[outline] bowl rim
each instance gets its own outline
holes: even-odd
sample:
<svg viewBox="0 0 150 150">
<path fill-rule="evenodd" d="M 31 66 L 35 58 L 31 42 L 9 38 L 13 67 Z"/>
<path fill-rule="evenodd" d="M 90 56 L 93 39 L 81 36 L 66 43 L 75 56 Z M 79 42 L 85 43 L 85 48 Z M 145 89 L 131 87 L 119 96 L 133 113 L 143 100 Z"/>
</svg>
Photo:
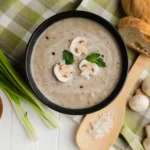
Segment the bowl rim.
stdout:
<svg viewBox="0 0 150 150">
<path fill-rule="evenodd" d="M 82 11 L 67 11 L 55 15 L 49 18 L 39 25 L 30 38 L 30 39 L 27 45 L 26 50 L 25 67 L 27 79 L 31 87 L 35 94 L 41 101 L 42 102 L 50 108 L 62 113 L 72 115 L 82 115 L 92 113 L 101 109 L 102 109 L 111 103 L 121 91 L 125 83 L 127 77 L 128 69 L 128 60 L 127 49 L 123 40 L 118 32 L 108 21 L 101 17 L 97 15 L 90 12 Z M 107 29 L 113 36 L 116 41 L 119 48 L 121 52 L 122 62 L 122 68 L 119 82 L 118 83 L 112 93 L 105 99 L 101 102 L 93 106 L 87 108 L 75 109 L 68 108 L 62 107 L 61 106 L 54 103 L 43 95 L 40 91 L 36 85 L 32 76 L 31 69 L 31 60 L 33 48 L 38 38 L 48 27 L 54 23 L 63 19 L 72 18 L 74 17 L 76 17 L 85 18 L 94 21 L 98 23 Z"/>
</svg>

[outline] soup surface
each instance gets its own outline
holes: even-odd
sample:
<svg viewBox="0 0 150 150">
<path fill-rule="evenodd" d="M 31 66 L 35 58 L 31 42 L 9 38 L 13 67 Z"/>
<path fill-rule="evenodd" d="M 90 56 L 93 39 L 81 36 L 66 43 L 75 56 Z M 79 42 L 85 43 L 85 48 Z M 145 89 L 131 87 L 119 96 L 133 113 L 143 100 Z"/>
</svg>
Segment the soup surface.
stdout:
<svg viewBox="0 0 150 150">
<path fill-rule="evenodd" d="M 31 67 L 33 78 L 37 86 L 42 93 L 46 97 L 51 101 L 63 107 L 70 108 L 86 108 L 95 105 L 103 100 L 110 95 L 116 86 L 120 78 L 121 70 L 121 57 L 119 49 L 115 40 L 112 36 L 104 27 L 97 23 L 93 21 L 87 19 L 81 18 L 69 18 L 57 22 L 52 25 L 46 29 L 44 33 L 40 36 L 36 43 L 32 54 Z M 93 76 L 89 79 L 84 78 L 81 74 L 81 70 L 79 68 L 79 64 L 82 60 L 86 58 L 86 54 L 79 57 L 75 57 L 75 64 L 74 62 L 75 71 L 73 75 L 73 79 L 65 83 L 58 81 L 54 74 L 54 68 L 55 64 L 62 60 L 62 55 L 64 49 L 69 50 L 71 42 L 75 38 L 80 36 L 85 38 L 88 42 L 88 47 L 89 51 L 88 54 L 95 52 L 100 53 L 104 60 L 106 64 L 106 68 L 102 68 L 100 72 Z"/>
</svg>

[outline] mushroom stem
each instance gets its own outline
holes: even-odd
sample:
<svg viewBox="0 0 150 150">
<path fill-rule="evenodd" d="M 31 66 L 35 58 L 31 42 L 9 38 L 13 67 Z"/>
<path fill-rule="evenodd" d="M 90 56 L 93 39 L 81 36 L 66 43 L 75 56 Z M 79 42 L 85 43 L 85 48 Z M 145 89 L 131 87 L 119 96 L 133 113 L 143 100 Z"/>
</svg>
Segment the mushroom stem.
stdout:
<svg viewBox="0 0 150 150">
<path fill-rule="evenodd" d="M 150 150 L 150 139 L 148 138 L 146 138 L 145 140 L 144 138 L 143 145 L 145 149 L 146 150 Z"/>
<path fill-rule="evenodd" d="M 150 125 L 146 125 L 145 127 L 147 135 L 147 139 L 146 137 L 143 141 L 143 145 L 145 149 L 146 150 L 150 150 Z"/>
<path fill-rule="evenodd" d="M 136 96 L 138 94 L 143 94 L 144 96 L 144 94 L 141 89 L 137 89 L 135 92 Z"/>
<path fill-rule="evenodd" d="M 149 76 L 145 78 L 142 84 L 142 91 L 148 96 L 150 96 L 150 83 L 149 85 L 150 81 L 150 74 Z"/>
<path fill-rule="evenodd" d="M 148 137 L 150 140 L 150 125 L 146 125 L 145 127 L 147 135 L 147 139 Z"/>
</svg>

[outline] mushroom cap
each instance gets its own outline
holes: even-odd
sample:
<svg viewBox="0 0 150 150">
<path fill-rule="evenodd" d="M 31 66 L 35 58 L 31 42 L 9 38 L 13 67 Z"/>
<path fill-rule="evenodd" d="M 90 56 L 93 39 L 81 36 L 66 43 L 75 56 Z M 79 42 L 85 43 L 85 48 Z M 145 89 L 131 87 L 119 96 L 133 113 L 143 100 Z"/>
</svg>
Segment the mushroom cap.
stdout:
<svg viewBox="0 0 150 150">
<path fill-rule="evenodd" d="M 136 95 L 131 98 L 130 97 L 129 104 L 130 108 L 135 111 L 137 112 L 141 112 L 147 109 L 149 105 L 149 101 L 148 97 L 142 94 L 138 94 Z"/>
</svg>

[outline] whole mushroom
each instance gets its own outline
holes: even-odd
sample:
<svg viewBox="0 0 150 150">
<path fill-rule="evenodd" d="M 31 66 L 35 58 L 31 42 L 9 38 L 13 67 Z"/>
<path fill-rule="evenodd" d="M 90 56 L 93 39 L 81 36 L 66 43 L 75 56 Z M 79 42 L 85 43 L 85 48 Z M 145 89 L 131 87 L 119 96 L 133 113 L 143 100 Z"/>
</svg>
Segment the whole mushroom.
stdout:
<svg viewBox="0 0 150 150">
<path fill-rule="evenodd" d="M 137 112 L 141 112 L 146 110 L 147 109 L 149 105 L 149 101 L 148 97 L 144 95 L 140 89 L 139 88 L 136 92 L 136 94 L 132 97 L 131 97 L 129 101 L 129 105 L 131 109 Z"/>
<path fill-rule="evenodd" d="M 149 76 L 146 78 L 145 79 L 142 84 L 142 91 L 148 96 L 150 96 L 150 76 Z"/>
<path fill-rule="evenodd" d="M 145 127 L 147 135 L 147 139 L 146 137 L 143 142 L 143 147 L 144 145 L 145 150 L 150 150 L 150 125 L 149 125 L 145 126 Z"/>
</svg>

